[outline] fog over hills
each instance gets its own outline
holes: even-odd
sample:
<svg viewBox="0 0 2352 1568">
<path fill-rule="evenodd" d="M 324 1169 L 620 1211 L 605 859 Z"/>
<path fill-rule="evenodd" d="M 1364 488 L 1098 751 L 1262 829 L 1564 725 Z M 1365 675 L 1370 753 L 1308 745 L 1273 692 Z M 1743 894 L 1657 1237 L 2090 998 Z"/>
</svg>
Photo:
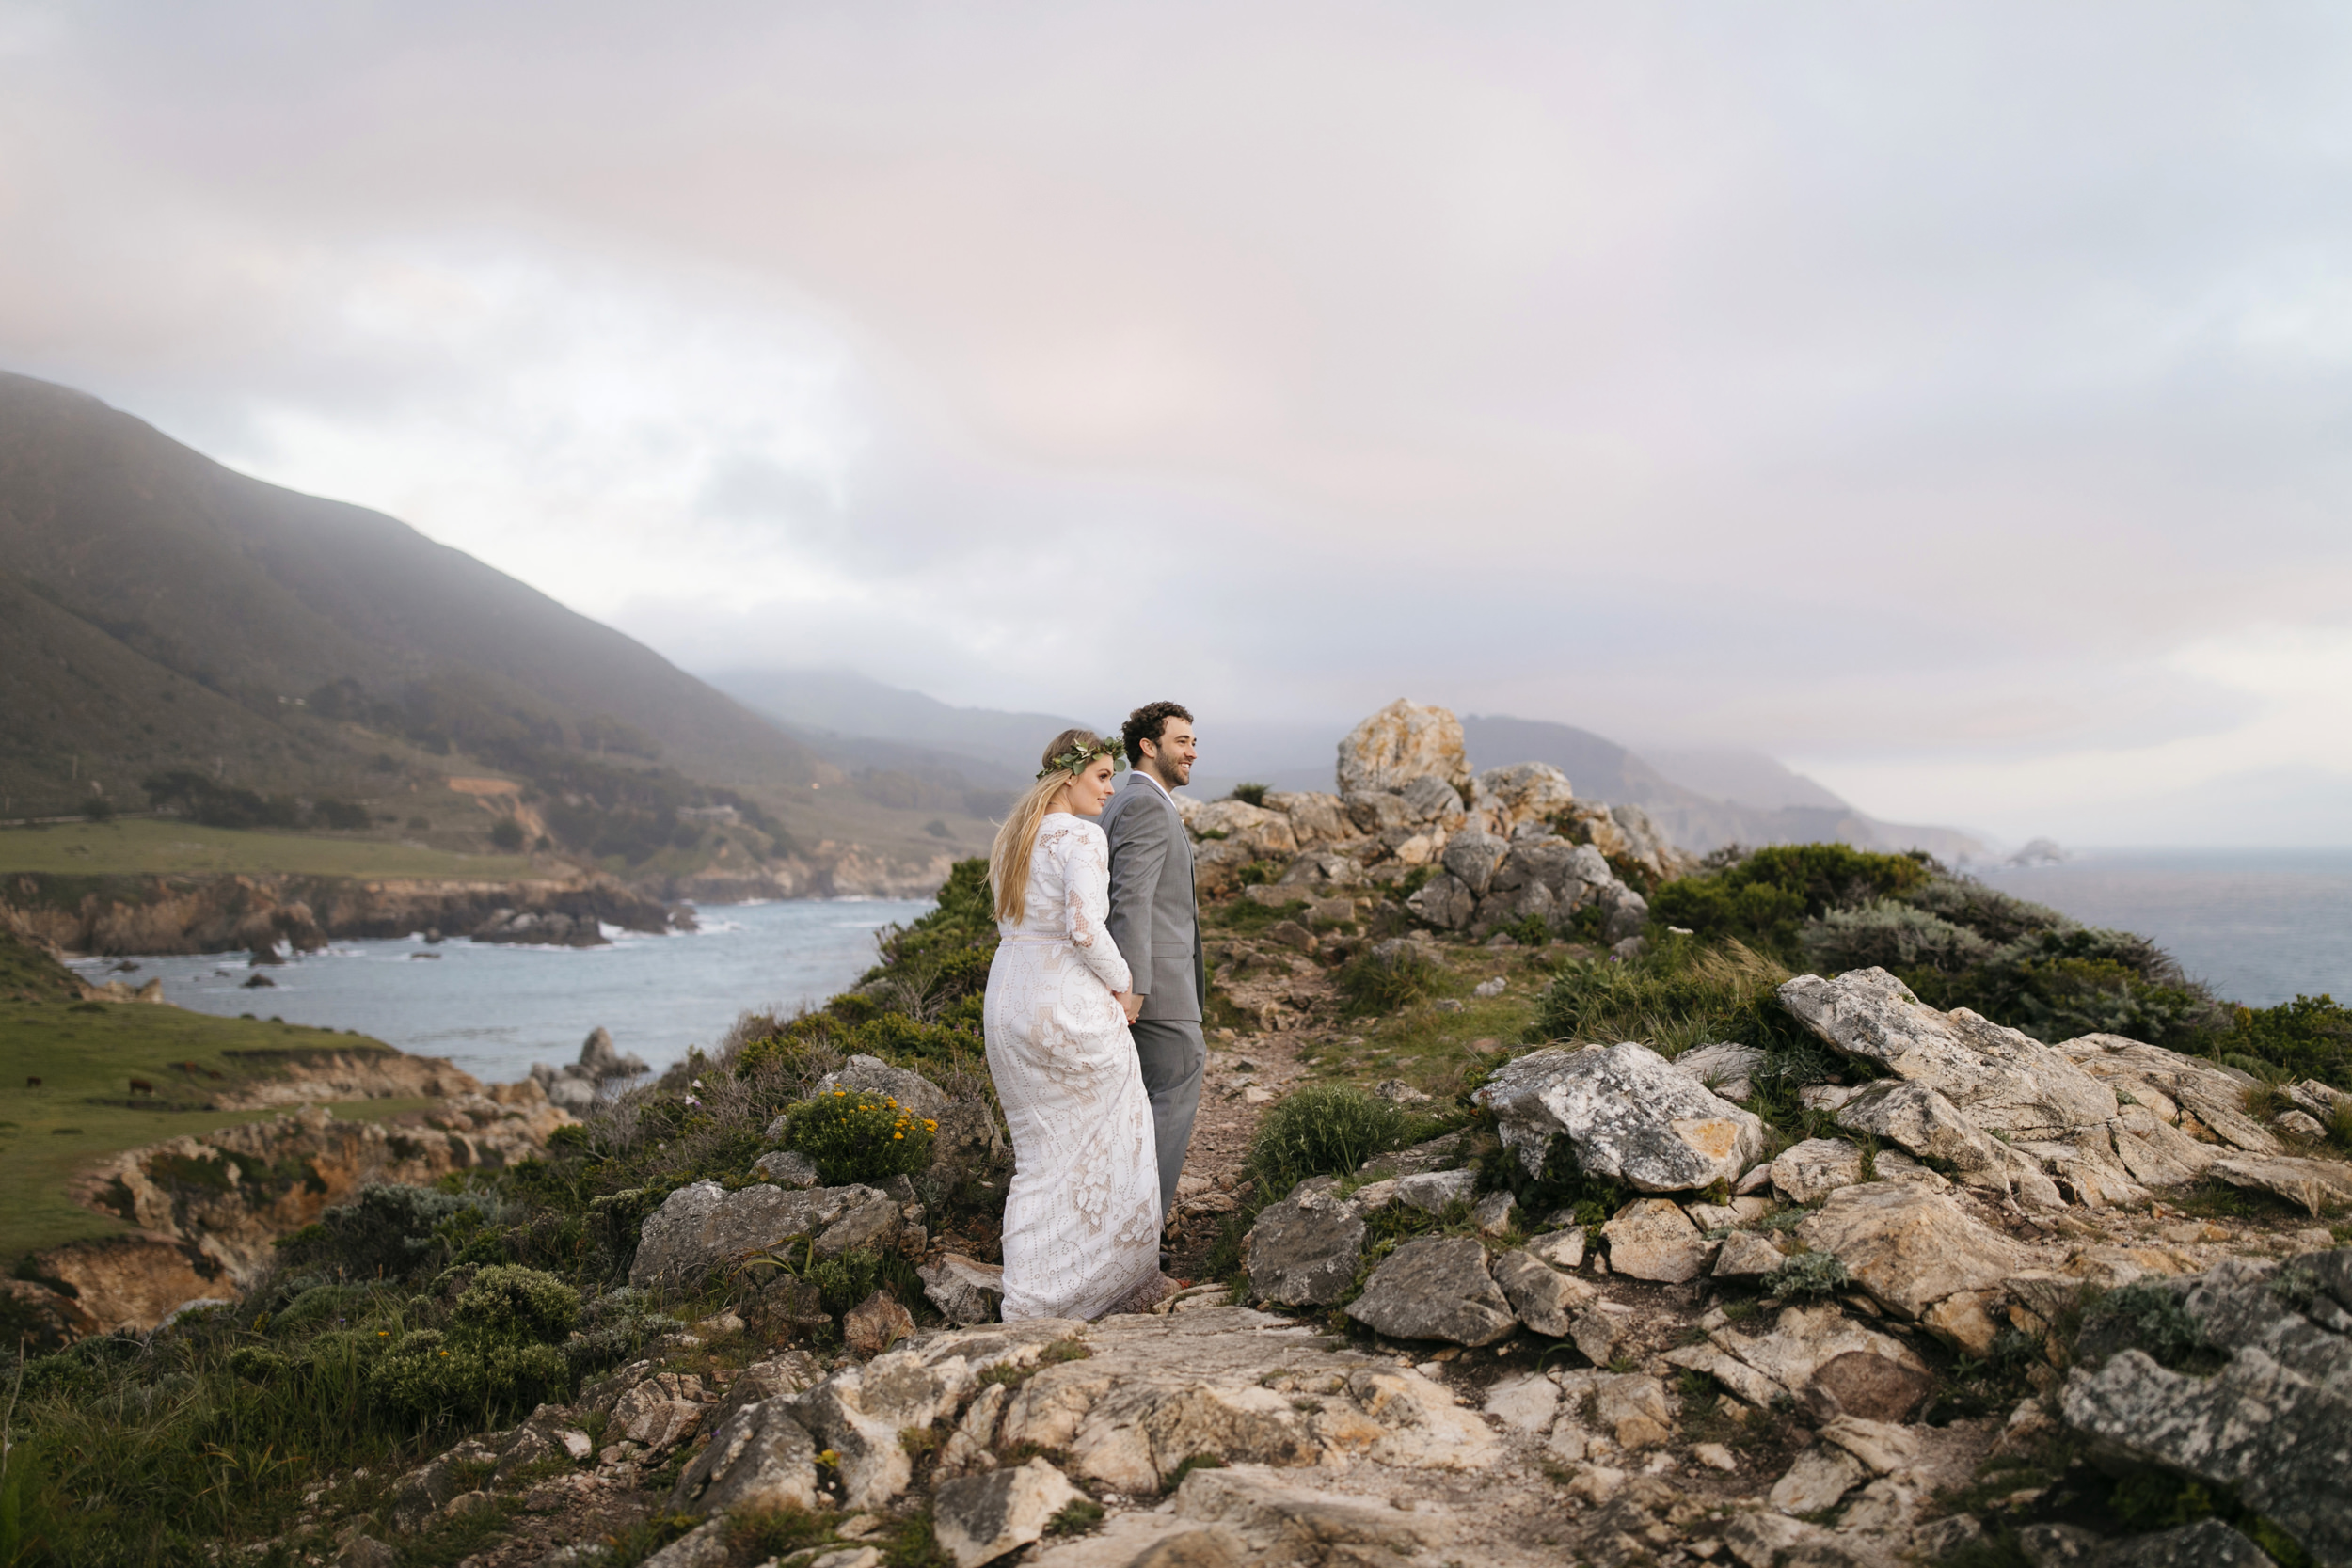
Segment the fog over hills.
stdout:
<svg viewBox="0 0 2352 1568">
<path fill-rule="evenodd" d="M 1466 749 L 1477 769 L 1527 760 L 1549 763 L 1565 772 L 1581 797 L 1643 806 L 1677 843 L 1704 852 L 1734 842 L 1752 845 L 1832 839 L 1880 848 L 1922 848 L 1950 861 L 1982 854 L 1986 845 L 1977 836 L 1956 829 L 1883 823 L 1764 753 L 1728 749 L 1673 749 L 1642 755 L 1589 731 L 1558 722 L 1471 714 L 1463 716 Z M 874 767 L 959 769 L 976 784 L 1030 777 L 1041 744 L 1057 731 L 1084 720 L 952 705 L 846 670 L 710 672 L 705 678 L 836 756 L 866 756 Z M 1246 781 L 1290 790 L 1333 789 L 1332 754 L 1343 730 L 1316 735 L 1297 726 L 1224 724 L 1205 710 L 1199 721 L 1203 749 L 1193 792 L 1209 800 Z"/>
<path fill-rule="evenodd" d="M 127 810 L 146 805 L 141 781 L 162 771 L 194 770 L 230 789 L 349 798 L 380 796 L 453 772 L 495 770 L 578 799 L 579 848 L 594 848 L 622 816 L 648 843 L 676 809 L 722 789 L 770 814 L 790 842 L 850 841 L 923 864 L 944 847 L 925 815 L 951 815 L 956 841 L 976 840 L 983 825 L 964 789 L 866 776 L 882 758 L 842 754 L 794 736 L 614 629 L 376 511 L 299 494 L 235 473 L 93 398 L 28 377 L 0 373 L 0 797 L 14 816 L 72 811 L 97 799 Z"/>
</svg>

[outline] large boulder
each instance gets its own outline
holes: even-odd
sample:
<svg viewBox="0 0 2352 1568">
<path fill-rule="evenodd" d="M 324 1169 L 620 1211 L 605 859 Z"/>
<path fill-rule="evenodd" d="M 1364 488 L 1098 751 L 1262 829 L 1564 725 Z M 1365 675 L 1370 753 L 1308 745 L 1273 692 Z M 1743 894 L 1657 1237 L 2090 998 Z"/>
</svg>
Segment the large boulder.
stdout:
<svg viewBox="0 0 2352 1568">
<path fill-rule="evenodd" d="M 2233 1491 L 2251 1509 L 2285 1529 L 2320 1563 L 2352 1562 L 2352 1497 L 2341 1481 L 2352 1451 L 2352 1249 L 2295 1257 L 2278 1267 L 2230 1259 L 2199 1276 L 2134 1284 L 2128 1307 L 2115 1298 L 2087 1324 L 2058 1402 L 2061 1418 L 2094 1443 L 2106 1460 L 2151 1465 Z M 2214 1372 L 2209 1360 L 2169 1369 L 2142 1345 L 2173 1358 L 2184 1352 L 2228 1359 Z"/>
<path fill-rule="evenodd" d="M 1004 1292 L 1002 1265 L 986 1264 L 961 1254 L 942 1253 L 935 1261 L 916 1269 L 928 1298 L 952 1323 L 969 1325 L 995 1321 Z"/>
<path fill-rule="evenodd" d="M 894 1240 L 898 1206 L 883 1193 L 862 1185 L 795 1190 L 761 1183 L 728 1193 L 717 1182 L 705 1180 L 675 1191 L 644 1223 L 629 1281 L 640 1288 L 660 1282 L 691 1285 L 715 1270 L 778 1249 L 796 1239 L 815 1237 L 819 1254 L 831 1257 L 850 1248 L 843 1243 L 851 1230 L 862 1239 L 883 1227 Z"/>
<path fill-rule="evenodd" d="M 1675 1068 L 1696 1080 L 1721 1098 L 1735 1101 L 1750 1099 L 1756 1091 L 1752 1077 L 1765 1066 L 1768 1054 L 1758 1048 L 1727 1041 L 1695 1046 L 1672 1059 Z"/>
<path fill-rule="evenodd" d="M 2059 1052 L 1965 1009 L 1945 1014 L 1920 1002 L 1899 979 L 1875 966 L 1831 978 L 1800 975 L 1779 987 L 1778 996 L 1790 1014 L 1828 1044 L 1945 1095 L 1976 1127 L 2028 1137 L 2059 1138 L 2110 1122 L 2119 1109 L 2114 1093 Z"/>
<path fill-rule="evenodd" d="M 1477 1100 L 1494 1111 L 1502 1139 L 1531 1174 L 1541 1174 L 1555 1137 L 1567 1137 L 1582 1168 L 1646 1193 L 1684 1193 L 1736 1180 L 1767 1148 L 1761 1119 L 1715 1094 L 1655 1052 L 1635 1042 L 1614 1045 L 1545 1049 L 1507 1063 L 1478 1091 Z"/>
<path fill-rule="evenodd" d="M 1915 1322 L 1936 1303 L 1956 1292 L 1994 1288 L 2023 1265 L 2020 1247 L 1966 1215 L 1948 1198 L 1917 1183 L 1877 1182 L 1841 1188 L 1798 1227 L 1797 1235 L 1812 1251 L 1833 1254 L 1871 1296 L 1890 1311 Z"/>
<path fill-rule="evenodd" d="M 1458 930 L 1470 927 L 1478 908 L 1477 899 L 1465 883 L 1450 873 L 1440 873 L 1408 896 L 1406 902 L 1414 914 L 1441 929 Z"/>
<path fill-rule="evenodd" d="M 789 1395 L 770 1398 L 739 1409 L 722 1422 L 708 1443 L 682 1472 L 670 1497 L 670 1511 L 717 1514 L 741 1510 L 816 1509 L 818 1503 L 816 1446 L 805 1430 L 789 1415 Z"/>
<path fill-rule="evenodd" d="M 1057 1513 L 1084 1497 L 1056 1466 L 1041 1457 L 1021 1465 L 942 1482 L 933 1493 L 931 1515 L 934 1539 L 960 1568 L 977 1568 L 1041 1539 Z"/>
<path fill-rule="evenodd" d="M 1862 1181 L 1861 1148 L 1847 1139 L 1813 1138 L 1795 1144 L 1776 1157 L 1770 1167 L 1772 1186 L 1782 1197 L 1798 1204 L 1812 1204 L 1841 1189 Z"/>
<path fill-rule="evenodd" d="M 1527 762 L 1492 768 L 1479 775 L 1471 786 L 1471 813 L 1484 819 L 1486 831 L 1509 839 L 1518 828 L 1548 824 L 1550 818 L 1577 804 L 1570 782 L 1557 768 L 1546 763 Z"/>
<path fill-rule="evenodd" d="M 1453 787 L 1468 786 L 1470 778 L 1460 722 L 1451 711 L 1399 699 L 1362 721 L 1339 745 L 1336 780 L 1343 797 L 1367 792 L 1402 790 L 1407 784 L 1423 777 L 1434 777 Z"/>
<path fill-rule="evenodd" d="M 1638 1279 L 1672 1283 L 1683 1283 L 1704 1273 L 1715 1250 L 1677 1204 L 1661 1197 L 1629 1201 L 1602 1227 L 1602 1236 L 1609 1243 L 1610 1272 Z"/>
<path fill-rule="evenodd" d="M 1360 836 L 1339 795 L 1313 792 L 1270 791 L 1264 798 L 1265 808 L 1284 815 L 1299 850 L 1303 852 L 1352 842 Z"/>
<path fill-rule="evenodd" d="M 936 1119 L 946 1111 L 950 1100 L 945 1090 L 917 1073 L 890 1065 L 872 1055 L 853 1054 L 842 1068 L 819 1079 L 814 1089 L 818 1095 L 845 1089 L 894 1099 L 900 1107 L 925 1118 Z"/>
<path fill-rule="evenodd" d="M 1469 1346 L 1482 1346 L 1506 1336 L 1517 1324 L 1510 1304 L 1491 1278 L 1483 1243 L 1472 1238 L 1424 1237 L 1406 1243 L 1380 1263 L 1358 1298 L 1345 1308 L 1349 1316 L 1380 1333 L 1402 1339 L 1443 1339 Z"/>
<path fill-rule="evenodd" d="M 1210 802 L 1190 815 L 1184 824 L 1197 838 L 1225 842 L 1245 850 L 1250 860 L 1288 859 L 1297 854 L 1301 847 L 1289 816 L 1282 812 L 1231 799 Z"/>
<path fill-rule="evenodd" d="M 2098 1081 L 2137 1102 L 2124 1111 L 2141 1108 L 2156 1120 L 2169 1127 L 2201 1126 L 2218 1141 L 2256 1155 L 2277 1155 L 2284 1151 L 2280 1140 L 2243 1113 L 2243 1093 L 2254 1081 L 2245 1072 L 2111 1034 L 2095 1034 L 2066 1040 L 2055 1048 Z"/>
<path fill-rule="evenodd" d="M 1494 874 L 1512 850 L 1508 840 L 1485 832 L 1470 830 L 1456 833 L 1449 839 L 1440 860 L 1446 871 L 1460 881 L 1473 899 L 1485 896 Z"/>
<path fill-rule="evenodd" d="M 1250 1290 L 1259 1299 L 1295 1307 L 1331 1306 L 1353 1286 L 1366 1243 L 1367 1225 L 1355 1205 L 1336 1196 L 1328 1180 L 1302 1184 L 1289 1198 L 1263 1210 L 1244 1242 Z"/>
</svg>

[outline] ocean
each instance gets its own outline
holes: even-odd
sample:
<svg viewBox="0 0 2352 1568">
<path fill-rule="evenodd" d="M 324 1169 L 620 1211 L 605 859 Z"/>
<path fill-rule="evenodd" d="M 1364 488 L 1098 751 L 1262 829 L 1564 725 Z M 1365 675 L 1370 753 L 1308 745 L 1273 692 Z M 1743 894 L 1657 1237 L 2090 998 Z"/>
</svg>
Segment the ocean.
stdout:
<svg viewBox="0 0 2352 1568">
<path fill-rule="evenodd" d="M 2328 994 L 2352 1004 L 2352 850 L 2117 849 L 2087 852 L 2053 865 L 2018 868 L 1970 867 L 1971 874 L 2009 894 L 2058 909 L 2086 924 L 2137 932 L 2154 940 L 2222 997 L 2249 1006 L 2269 1006 L 2303 995 Z"/>
<path fill-rule="evenodd" d="M 136 971 L 118 975 L 113 959 L 76 960 L 86 978 L 163 979 L 166 1001 L 196 1010 L 358 1031 L 416 1054 L 443 1056 L 483 1081 L 517 1080 L 535 1060 L 556 1065 L 575 1060 L 584 1037 L 597 1025 L 609 1029 L 617 1047 L 659 1069 L 682 1059 L 691 1046 L 713 1047 L 743 1010 L 819 1003 L 849 986 L 874 962 L 876 933 L 929 911 L 927 900 L 826 900 L 714 906 L 698 911 L 699 931 L 660 936 L 607 929 L 612 945 L 587 949 L 479 944 L 460 939 L 428 946 L 421 938 L 344 942 L 280 967 L 250 971 L 240 955 L 135 958 Z M 255 973 L 269 975 L 271 989 L 244 989 Z"/>
</svg>

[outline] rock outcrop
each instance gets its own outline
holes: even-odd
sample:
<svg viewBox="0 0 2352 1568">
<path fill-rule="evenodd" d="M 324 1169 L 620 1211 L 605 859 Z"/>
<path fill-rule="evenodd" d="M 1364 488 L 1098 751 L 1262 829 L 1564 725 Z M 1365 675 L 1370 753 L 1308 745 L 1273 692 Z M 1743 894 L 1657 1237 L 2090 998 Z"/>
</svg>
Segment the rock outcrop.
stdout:
<svg viewBox="0 0 2352 1568">
<path fill-rule="evenodd" d="M 643 1287 L 660 1283 L 693 1285 L 714 1271 L 778 1251 L 796 1240 L 813 1239 L 817 1258 L 830 1259 L 856 1249 L 883 1249 L 896 1244 L 903 1222 L 898 1200 L 877 1189 L 861 1185 L 792 1189 L 760 1182 L 729 1193 L 716 1181 L 704 1180 L 673 1192 L 644 1224 L 630 1273 L 630 1283 Z"/>
<path fill-rule="evenodd" d="M 1504 1065 L 1478 1090 L 1478 1101 L 1493 1111 L 1501 1137 L 1531 1174 L 1541 1173 L 1555 1138 L 1566 1138 L 1581 1167 L 1645 1193 L 1681 1193 L 1736 1180 L 1765 1150 L 1765 1132 L 1759 1117 L 1722 1098 L 1645 1046 L 1623 1041 L 1614 1045 L 1543 1049 Z"/>
</svg>

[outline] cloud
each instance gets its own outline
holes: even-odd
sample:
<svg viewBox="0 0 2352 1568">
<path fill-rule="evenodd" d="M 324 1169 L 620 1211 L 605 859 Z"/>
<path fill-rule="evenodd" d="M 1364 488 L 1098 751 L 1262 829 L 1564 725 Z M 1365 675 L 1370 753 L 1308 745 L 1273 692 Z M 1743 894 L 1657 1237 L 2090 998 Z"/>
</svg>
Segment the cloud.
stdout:
<svg viewBox="0 0 2352 1568">
<path fill-rule="evenodd" d="M 1646 739 L 1772 748 L 1885 816 L 2097 827 L 2102 800 L 2143 800 L 2145 837 L 2209 833 L 2210 814 L 2147 790 L 2149 776 L 2331 778 L 2348 767 L 2323 715 L 2352 589 L 2341 433 L 2352 402 L 2352 107 L 2340 91 L 2352 23 L 2332 14 L 2182 6 L 1633 11 L 1531 6 L 754 7 L 339 9 L 231 3 L 199 14 L 119 7 L 0 14 L 0 361 L 86 388 L 251 472 L 388 510 L 697 666 L 844 663 L 961 702 L 1106 713 L 1144 688 L 1259 721 L 1343 722 L 1400 692 Z"/>
</svg>

